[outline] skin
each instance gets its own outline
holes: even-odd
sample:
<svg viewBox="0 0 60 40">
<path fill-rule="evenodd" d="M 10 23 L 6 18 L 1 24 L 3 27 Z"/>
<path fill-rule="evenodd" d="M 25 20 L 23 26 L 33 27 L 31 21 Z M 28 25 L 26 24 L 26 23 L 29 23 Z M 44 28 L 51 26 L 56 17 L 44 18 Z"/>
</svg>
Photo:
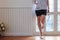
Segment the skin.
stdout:
<svg viewBox="0 0 60 40">
<path fill-rule="evenodd" d="M 42 28 L 44 28 L 45 19 L 45 15 L 40 15 L 42 16 L 37 16 L 38 27 L 40 32 L 41 37 L 43 35 L 42 30 Z M 48 12 L 49 14 L 49 0 L 47 0 Z M 36 3 L 36 0 L 34 0 L 34 4 L 37 5 L 39 3 Z M 41 24 L 42 22 L 43 26 L 41 28 Z"/>
</svg>

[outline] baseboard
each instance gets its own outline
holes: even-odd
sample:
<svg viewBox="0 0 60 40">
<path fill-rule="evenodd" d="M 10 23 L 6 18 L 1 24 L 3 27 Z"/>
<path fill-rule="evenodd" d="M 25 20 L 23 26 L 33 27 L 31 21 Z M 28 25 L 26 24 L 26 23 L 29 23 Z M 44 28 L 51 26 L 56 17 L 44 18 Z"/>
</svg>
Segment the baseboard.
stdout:
<svg viewBox="0 0 60 40">
<path fill-rule="evenodd" d="M 32 36 L 32 34 L 30 33 L 5 33 L 4 36 Z"/>
</svg>

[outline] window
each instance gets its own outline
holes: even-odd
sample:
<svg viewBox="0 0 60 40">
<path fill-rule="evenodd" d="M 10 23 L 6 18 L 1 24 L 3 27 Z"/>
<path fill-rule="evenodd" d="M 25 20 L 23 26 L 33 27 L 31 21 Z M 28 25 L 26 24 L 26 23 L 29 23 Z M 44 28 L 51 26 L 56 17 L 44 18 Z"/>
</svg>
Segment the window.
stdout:
<svg viewBox="0 0 60 40">
<path fill-rule="evenodd" d="M 48 16 L 46 16 L 46 32 L 50 32 L 54 31 L 54 15 L 50 15 L 50 17 Z"/>
<path fill-rule="evenodd" d="M 58 16 L 58 31 L 60 31 L 60 13 Z"/>
<path fill-rule="evenodd" d="M 58 12 L 60 12 L 60 0 L 58 0 Z"/>
<path fill-rule="evenodd" d="M 49 0 L 49 8 L 50 12 L 54 12 L 54 0 Z"/>
</svg>

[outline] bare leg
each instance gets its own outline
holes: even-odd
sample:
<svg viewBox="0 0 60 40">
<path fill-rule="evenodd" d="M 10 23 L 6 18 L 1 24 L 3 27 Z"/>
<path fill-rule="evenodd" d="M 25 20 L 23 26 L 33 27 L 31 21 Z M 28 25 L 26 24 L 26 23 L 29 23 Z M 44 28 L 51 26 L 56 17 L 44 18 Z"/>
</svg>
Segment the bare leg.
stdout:
<svg viewBox="0 0 60 40">
<path fill-rule="evenodd" d="M 39 30 L 40 32 L 41 37 L 42 35 L 42 28 L 40 24 L 40 16 L 37 17 L 37 18 Z"/>
<path fill-rule="evenodd" d="M 40 18 L 41 23 L 40 24 L 42 23 L 43 25 L 40 27 L 44 28 L 45 19 L 45 15 L 41 15 Z M 42 32 L 42 34 L 41 37 L 43 34 Z"/>
<path fill-rule="evenodd" d="M 42 29 L 44 27 L 45 19 L 45 15 L 41 15 L 40 20 L 42 25 Z"/>
</svg>

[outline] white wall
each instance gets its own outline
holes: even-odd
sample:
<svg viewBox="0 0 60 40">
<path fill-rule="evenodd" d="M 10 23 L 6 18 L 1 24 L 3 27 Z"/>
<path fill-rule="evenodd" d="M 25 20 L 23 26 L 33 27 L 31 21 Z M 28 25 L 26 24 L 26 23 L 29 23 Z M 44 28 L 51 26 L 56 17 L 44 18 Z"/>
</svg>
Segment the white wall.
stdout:
<svg viewBox="0 0 60 40">
<path fill-rule="evenodd" d="M 32 16 L 33 18 L 32 13 L 32 0 L 0 0 L 0 20 L 1 20 L 5 23 L 6 29 L 5 35 L 8 36 L 26 36 L 31 35 L 29 36 L 33 35 L 33 27 L 32 29 L 33 25 L 33 20 Z"/>
<path fill-rule="evenodd" d="M 32 3 L 31 4 L 32 0 L 0 0 L 0 7 L 31 7 Z"/>
</svg>

